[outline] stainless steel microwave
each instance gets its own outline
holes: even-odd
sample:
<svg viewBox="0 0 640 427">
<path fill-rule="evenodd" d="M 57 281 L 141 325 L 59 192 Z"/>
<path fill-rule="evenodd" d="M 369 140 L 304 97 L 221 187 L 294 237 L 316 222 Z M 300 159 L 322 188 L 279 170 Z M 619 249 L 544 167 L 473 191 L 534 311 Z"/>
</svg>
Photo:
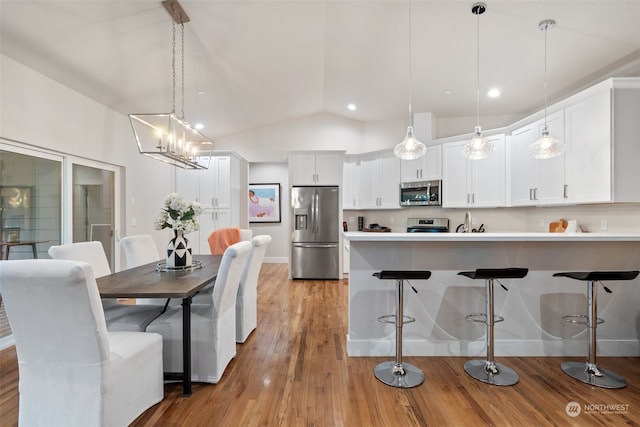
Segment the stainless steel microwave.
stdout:
<svg viewBox="0 0 640 427">
<path fill-rule="evenodd" d="M 441 197 L 442 191 L 442 180 L 433 180 L 431 181 L 421 181 L 400 183 L 400 199 L 399 204 L 402 206 L 440 206 L 442 203 Z"/>
</svg>

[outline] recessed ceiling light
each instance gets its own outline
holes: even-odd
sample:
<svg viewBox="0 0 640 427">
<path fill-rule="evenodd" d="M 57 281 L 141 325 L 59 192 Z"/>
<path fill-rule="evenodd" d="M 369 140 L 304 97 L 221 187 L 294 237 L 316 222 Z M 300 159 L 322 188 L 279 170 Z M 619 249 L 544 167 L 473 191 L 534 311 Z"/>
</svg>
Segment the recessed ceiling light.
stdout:
<svg viewBox="0 0 640 427">
<path fill-rule="evenodd" d="M 197 95 L 201 95 L 205 94 L 205 91 L 201 90 L 198 90 L 197 93 Z"/>
<path fill-rule="evenodd" d="M 447 95 L 449 95 L 453 94 L 453 91 L 448 89 L 443 92 Z"/>
<path fill-rule="evenodd" d="M 194 126 L 196 130 L 200 130 L 204 128 L 204 125 L 201 123 L 196 123 Z"/>
<path fill-rule="evenodd" d="M 349 104 L 348 104 L 347 108 L 351 111 L 355 111 L 357 107 L 356 106 L 355 104 L 351 103 Z"/>
<path fill-rule="evenodd" d="M 487 92 L 487 96 L 491 97 L 492 98 L 496 98 L 500 96 L 501 94 L 500 90 L 496 88 L 492 88 Z"/>
</svg>

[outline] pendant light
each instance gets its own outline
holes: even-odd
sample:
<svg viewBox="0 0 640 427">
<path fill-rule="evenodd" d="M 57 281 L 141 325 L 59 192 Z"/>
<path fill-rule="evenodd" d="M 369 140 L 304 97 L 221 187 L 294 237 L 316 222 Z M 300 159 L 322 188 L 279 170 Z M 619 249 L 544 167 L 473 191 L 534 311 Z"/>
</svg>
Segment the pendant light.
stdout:
<svg viewBox="0 0 640 427">
<path fill-rule="evenodd" d="M 409 123 L 405 137 L 402 141 L 395 146 L 394 151 L 395 156 L 403 160 L 412 160 L 422 157 L 426 152 L 426 147 L 422 142 L 418 141 L 414 134 L 414 125 L 412 110 L 412 99 L 411 94 L 412 90 L 412 55 L 411 51 L 412 43 L 411 8 L 411 1 L 409 1 Z"/>
<path fill-rule="evenodd" d="M 489 154 L 495 150 L 494 144 L 482 136 L 482 132 L 480 124 L 480 71 L 479 73 L 480 65 L 480 15 L 486 11 L 486 3 L 479 2 L 473 5 L 471 11 L 477 18 L 477 37 L 476 78 L 476 90 L 476 125 L 473 138 L 464 145 L 463 149 L 463 153 L 467 158 L 475 160 L 487 158 Z"/>
<path fill-rule="evenodd" d="M 213 147 L 213 143 L 187 122 L 184 118 L 184 23 L 189 22 L 189 18 L 177 0 L 166 0 L 161 3 L 172 18 L 172 112 L 156 114 L 128 114 L 140 153 L 158 160 L 186 169 L 207 169 L 209 164 Z M 176 113 L 176 24 L 180 24 L 181 34 L 180 44 L 182 109 L 180 117 Z"/>
<path fill-rule="evenodd" d="M 528 152 L 529 156 L 536 159 L 548 159 L 556 157 L 562 154 L 565 150 L 565 145 L 551 136 L 548 131 L 547 116 L 547 31 L 553 28 L 556 23 L 554 20 L 548 19 L 540 22 L 538 28 L 545 33 L 545 48 L 544 71 L 544 91 L 545 99 L 544 120 L 544 124 L 540 138 L 529 147 Z"/>
</svg>

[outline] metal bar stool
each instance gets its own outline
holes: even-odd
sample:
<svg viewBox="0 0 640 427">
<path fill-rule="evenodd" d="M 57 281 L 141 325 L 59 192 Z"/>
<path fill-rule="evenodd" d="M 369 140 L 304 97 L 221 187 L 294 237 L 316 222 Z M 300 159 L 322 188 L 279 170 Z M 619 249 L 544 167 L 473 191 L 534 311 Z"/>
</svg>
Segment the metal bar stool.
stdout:
<svg viewBox="0 0 640 427">
<path fill-rule="evenodd" d="M 402 356 L 402 333 L 404 324 L 415 322 L 415 318 L 403 315 L 403 290 L 404 280 L 425 280 L 429 279 L 431 275 L 431 271 L 397 271 L 383 270 L 372 275 L 382 280 L 389 279 L 396 280 L 396 314 L 387 315 L 378 317 L 378 321 L 385 323 L 394 323 L 396 327 L 396 360 L 379 363 L 374 369 L 374 373 L 377 379 L 390 386 L 402 388 L 409 388 L 417 386 L 424 382 L 424 374 L 422 370 L 408 363 L 403 363 Z"/>
<path fill-rule="evenodd" d="M 477 380 L 494 385 L 504 386 L 516 384 L 519 378 L 518 374 L 511 369 L 501 364 L 496 363 L 494 359 L 494 324 L 505 320 L 500 316 L 494 316 L 494 302 L 493 289 L 494 281 L 498 279 L 513 279 L 522 278 L 526 276 L 528 272 L 528 268 L 501 268 L 497 269 L 477 269 L 474 271 L 465 271 L 457 273 L 472 279 L 481 279 L 485 280 L 485 313 L 474 313 L 466 316 L 467 321 L 486 323 L 486 343 L 487 353 L 486 360 L 472 360 L 465 362 L 464 367 L 465 372 Z M 507 290 L 505 286 L 501 284 L 504 289 Z"/>
<path fill-rule="evenodd" d="M 564 277 L 587 282 L 587 315 L 572 315 L 564 316 L 563 319 L 568 322 L 586 324 L 588 331 L 587 343 L 588 349 L 588 357 L 586 362 L 565 362 L 561 364 L 561 368 L 565 373 L 578 380 L 591 385 L 606 388 L 622 388 L 626 386 L 626 381 L 620 376 L 596 365 L 596 331 L 597 325 L 605 322 L 597 317 L 597 282 L 608 280 L 634 280 L 638 275 L 640 271 L 593 271 L 589 272 L 561 272 L 553 274 L 554 277 Z M 602 285 L 607 292 L 611 292 L 608 288 Z M 584 317 L 584 322 L 576 320 Z"/>
</svg>

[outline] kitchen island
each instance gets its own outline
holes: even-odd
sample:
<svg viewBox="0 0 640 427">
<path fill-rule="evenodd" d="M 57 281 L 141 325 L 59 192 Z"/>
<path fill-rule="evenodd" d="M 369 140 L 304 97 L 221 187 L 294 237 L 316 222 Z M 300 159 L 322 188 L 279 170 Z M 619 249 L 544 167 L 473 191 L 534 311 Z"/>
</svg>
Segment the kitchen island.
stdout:
<svg viewBox="0 0 640 427">
<path fill-rule="evenodd" d="M 483 268 L 524 267 L 530 270 L 524 279 L 500 280 L 509 290 L 495 285 L 495 314 L 506 318 L 495 327 L 495 351 L 497 356 L 571 356 L 584 357 L 587 353 L 587 334 L 585 325 L 568 324 L 561 319 L 566 314 L 586 314 L 586 283 L 564 278 L 552 277 L 553 273 L 565 271 L 620 270 L 640 270 L 640 234 L 571 233 L 380 233 L 344 232 L 344 238 L 350 242 L 349 295 L 347 349 L 349 356 L 393 356 L 395 351 L 395 325 L 376 322 L 378 316 L 395 313 L 395 281 L 372 278 L 374 272 L 382 270 L 431 270 L 430 280 L 410 282 L 417 294 L 405 283 L 405 315 L 416 317 L 416 322 L 404 326 L 403 339 L 404 356 L 481 356 L 485 354 L 485 324 L 466 322 L 466 314 L 484 312 L 484 281 L 470 280 L 456 273 Z M 598 327 L 598 356 L 640 356 L 640 276 L 632 281 L 605 283 L 612 293 L 606 293 L 601 286 L 598 290 L 598 314 L 607 321 Z"/>
</svg>

